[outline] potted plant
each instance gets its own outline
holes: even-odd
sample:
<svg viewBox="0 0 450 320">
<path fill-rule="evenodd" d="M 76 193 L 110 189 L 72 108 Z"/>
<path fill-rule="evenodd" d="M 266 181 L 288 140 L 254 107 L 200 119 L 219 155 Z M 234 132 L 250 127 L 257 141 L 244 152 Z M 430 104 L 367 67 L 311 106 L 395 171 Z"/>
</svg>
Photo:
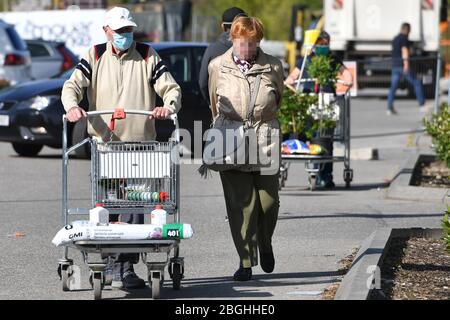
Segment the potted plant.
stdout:
<svg viewBox="0 0 450 320">
<path fill-rule="evenodd" d="M 331 88 L 335 88 L 338 72 L 340 65 L 333 65 L 333 59 L 329 56 L 314 56 L 308 64 L 306 69 L 310 78 L 315 79 L 314 90 L 318 94 L 298 93 L 292 89 L 285 89 L 281 106 L 279 112 L 279 118 L 284 139 L 291 138 L 304 139 L 323 146 L 325 150 L 331 150 L 333 141 L 333 132 L 339 116 L 329 98 L 331 95 L 324 92 Z"/>
<path fill-rule="evenodd" d="M 317 104 L 318 100 L 318 95 L 300 94 L 286 88 L 283 94 L 283 100 L 279 112 L 279 118 L 281 125 L 281 130 L 283 134 L 283 139 L 309 139 L 313 136 L 310 135 L 309 125 L 313 120 L 312 116 L 308 111 L 311 105 Z"/>
<path fill-rule="evenodd" d="M 330 156 L 333 145 L 333 141 L 334 129 L 339 116 L 336 112 L 330 98 L 333 94 L 332 93 L 335 89 L 340 65 L 333 63 L 333 58 L 330 56 L 313 56 L 311 62 L 307 65 L 306 69 L 310 78 L 315 79 L 315 93 L 316 91 L 319 97 L 318 104 L 311 107 L 310 110 L 314 120 L 308 134 L 311 136 L 311 143 L 322 145 Z"/>
</svg>

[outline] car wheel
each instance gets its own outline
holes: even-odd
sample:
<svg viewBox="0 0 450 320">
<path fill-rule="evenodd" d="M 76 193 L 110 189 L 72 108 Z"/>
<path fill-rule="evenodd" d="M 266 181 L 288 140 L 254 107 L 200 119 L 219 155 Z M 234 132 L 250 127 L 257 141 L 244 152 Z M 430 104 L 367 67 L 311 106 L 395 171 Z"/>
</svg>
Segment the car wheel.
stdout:
<svg viewBox="0 0 450 320">
<path fill-rule="evenodd" d="M 74 124 L 74 126 L 72 131 L 72 135 L 71 146 L 75 145 L 83 140 L 88 137 L 87 130 L 87 121 L 79 121 Z M 90 157 L 90 145 L 91 144 L 87 143 L 82 146 L 76 149 L 75 152 L 76 157 L 82 159 L 89 159 Z"/>
<path fill-rule="evenodd" d="M 13 148 L 18 155 L 25 157 L 33 157 L 37 155 L 42 149 L 43 145 L 34 144 L 18 143 L 12 143 Z"/>
</svg>

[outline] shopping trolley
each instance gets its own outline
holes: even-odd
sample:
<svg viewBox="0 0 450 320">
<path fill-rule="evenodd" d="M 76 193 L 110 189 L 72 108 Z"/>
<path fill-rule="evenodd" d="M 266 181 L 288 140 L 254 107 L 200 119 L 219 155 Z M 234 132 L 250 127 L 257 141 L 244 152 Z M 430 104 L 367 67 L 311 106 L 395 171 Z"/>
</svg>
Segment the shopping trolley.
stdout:
<svg viewBox="0 0 450 320">
<path fill-rule="evenodd" d="M 171 116 L 176 129 L 174 137 L 167 142 L 148 141 L 144 142 L 99 141 L 90 137 L 68 148 L 67 141 L 67 120 L 64 114 L 63 119 L 62 211 L 62 225 L 67 226 L 70 222 L 69 215 L 88 214 L 89 210 L 81 208 L 68 208 L 68 172 L 69 156 L 73 151 L 87 143 L 91 146 L 91 208 L 100 203 L 112 214 L 149 214 L 159 204 L 168 212 L 168 221 L 173 220 L 174 223 L 180 223 L 180 174 L 178 157 L 179 128 L 176 114 Z M 166 240 L 115 240 L 75 241 L 65 246 L 63 256 L 59 261 L 58 272 L 62 281 L 62 291 L 70 291 L 70 280 L 74 269 L 73 260 L 69 258 L 69 248 L 80 251 L 90 270 L 90 281 L 96 300 L 101 299 L 103 287 L 112 283 L 105 273 L 108 264 L 108 255 L 123 253 L 138 253 L 148 269 L 148 280 L 151 290 L 153 299 L 159 298 L 164 279 L 164 272 L 166 265 L 173 284 L 173 289 L 179 290 L 184 272 L 184 261 L 180 254 L 180 240 L 175 238 Z M 87 112 L 88 117 L 112 114 L 110 126 L 111 138 L 116 119 L 124 119 L 127 114 L 150 116 L 152 112 L 147 111 L 115 109 L 111 110 Z M 152 253 L 161 253 L 164 257 L 163 261 L 155 261 L 151 259 Z"/>
<path fill-rule="evenodd" d="M 353 170 L 350 166 L 350 93 L 349 89 L 354 84 L 338 80 L 337 82 L 342 84 L 348 88 L 344 94 L 336 96 L 332 102 L 337 117 L 336 122 L 336 127 L 331 138 L 333 142 L 337 142 L 342 144 L 344 148 L 344 152 L 342 156 L 299 154 L 282 154 L 279 177 L 279 190 L 283 188 L 288 177 L 288 171 L 291 163 L 296 162 L 303 162 L 305 165 L 305 170 L 308 174 L 309 187 L 311 191 L 316 190 L 316 181 L 317 177 L 323 169 L 326 163 L 343 162 L 344 166 L 343 174 L 343 178 L 345 182 L 345 187 L 349 189 L 353 178 Z M 320 101 L 325 101 L 324 97 L 325 93 L 317 93 L 322 96 L 317 106 L 319 110 L 319 118 L 321 111 L 326 107 L 320 105 Z M 305 83 L 310 82 L 314 83 L 317 79 L 303 79 L 295 81 L 298 83 Z M 320 130 L 318 138 L 323 134 Z"/>
</svg>

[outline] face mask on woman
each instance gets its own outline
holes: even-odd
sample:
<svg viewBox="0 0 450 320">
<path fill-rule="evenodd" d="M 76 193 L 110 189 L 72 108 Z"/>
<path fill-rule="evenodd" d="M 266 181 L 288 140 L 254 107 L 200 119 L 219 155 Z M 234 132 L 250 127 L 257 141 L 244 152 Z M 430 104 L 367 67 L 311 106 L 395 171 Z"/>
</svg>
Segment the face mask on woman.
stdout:
<svg viewBox="0 0 450 320">
<path fill-rule="evenodd" d="M 131 32 L 127 33 L 120 33 L 122 34 L 114 33 L 113 36 L 113 43 L 114 47 L 121 51 L 124 51 L 128 49 L 131 45 L 133 41 L 133 33 Z"/>
<path fill-rule="evenodd" d="M 325 56 L 329 54 L 330 50 L 329 46 L 325 45 L 316 45 L 314 51 L 316 55 L 321 56 Z"/>
</svg>

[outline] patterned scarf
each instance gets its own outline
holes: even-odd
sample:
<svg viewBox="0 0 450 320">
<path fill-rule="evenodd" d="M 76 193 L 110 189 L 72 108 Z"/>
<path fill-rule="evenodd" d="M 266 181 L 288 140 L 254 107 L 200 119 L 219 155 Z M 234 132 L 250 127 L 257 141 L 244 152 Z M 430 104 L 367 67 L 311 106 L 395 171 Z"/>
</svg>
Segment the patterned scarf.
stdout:
<svg viewBox="0 0 450 320">
<path fill-rule="evenodd" d="M 233 54 L 233 57 L 234 61 L 241 71 L 242 73 L 246 74 L 251 68 L 255 62 L 255 60 L 252 60 L 252 62 L 249 62 L 245 60 L 242 60 L 237 57 Z"/>
</svg>

